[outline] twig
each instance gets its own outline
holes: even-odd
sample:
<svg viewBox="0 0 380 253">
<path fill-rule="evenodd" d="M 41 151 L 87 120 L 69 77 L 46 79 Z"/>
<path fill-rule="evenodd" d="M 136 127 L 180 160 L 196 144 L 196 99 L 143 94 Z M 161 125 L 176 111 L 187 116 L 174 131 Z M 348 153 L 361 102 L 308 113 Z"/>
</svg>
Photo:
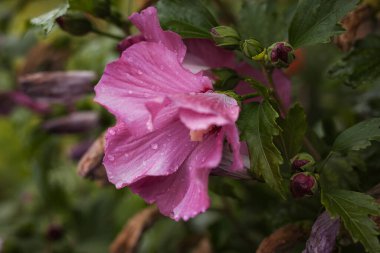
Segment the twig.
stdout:
<svg viewBox="0 0 380 253">
<path fill-rule="evenodd" d="M 145 209 L 138 213 L 130 219 L 122 231 L 118 235 L 111 245 L 110 250 L 111 253 L 133 253 L 137 251 L 139 241 L 143 234 L 145 230 L 146 230 L 153 225 L 156 220 L 160 217 L 160 213 L 156 207 L 150 207 Z"/>
</svg>

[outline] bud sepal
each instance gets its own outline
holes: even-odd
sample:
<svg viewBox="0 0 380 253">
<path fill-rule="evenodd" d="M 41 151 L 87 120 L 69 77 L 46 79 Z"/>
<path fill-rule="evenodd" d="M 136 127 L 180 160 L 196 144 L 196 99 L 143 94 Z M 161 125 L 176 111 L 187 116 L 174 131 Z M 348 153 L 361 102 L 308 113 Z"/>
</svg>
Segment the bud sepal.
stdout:
<svg viewBox="0 0 380 253">
<path fill-rule="evenodd" d="M 241 40 L 240 36 L 236 30 L 231 27 L 227 26 L 216 26 L 218 27 L 213 27 L 210 32 L 211 35 L 217 46 L 223 47 L 229 49 L 235 49 L 239 47 L 240 41 Z"/>
<path fill-rule="evenodd" d="M 286 42 L 276 42 L 269 47 L 267 51 L 267 56 L 269 61 L 273 66 L 281 68 L 284 68 L 289 66 L 295 58 L 294 51 L 293 47 L 288 43 Z"/>
</svg>

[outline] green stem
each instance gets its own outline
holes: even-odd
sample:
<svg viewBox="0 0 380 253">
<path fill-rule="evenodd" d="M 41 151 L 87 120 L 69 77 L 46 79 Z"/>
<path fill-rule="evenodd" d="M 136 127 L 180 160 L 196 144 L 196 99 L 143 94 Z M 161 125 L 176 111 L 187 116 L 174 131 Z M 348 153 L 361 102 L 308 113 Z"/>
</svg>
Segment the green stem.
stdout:
<svg viewBox="0 0 380 253">
<path fill-rule="evenodd" d="M 100 35 L 114 39 L 119 41 L 124 39 L 123 37 L 116 35 L 112 34 L 99 30 L 98 29 L 94 27 L 92 30 L 92 32 Z"/>
<path fill-rule="evenodd" d="M 320 174 L 322 171 L 322 170 L 328 162 L 331 157 L 332 157 L 334 153 L 335 152 L 331 151 L 329 153 L 322 163 L 319 169 Z"/>
<path fill-rule="evenodd" d="M 241 98 L 243 100 L 245 100 L 253 98 L 259 97 L 260 95 L 256 93 L 249 93 L 251 94 L 242 95 Z"/>
<path fill-rule="evenodd" d="M 268 82 L 269 87 L 274 90 L 273 91 L 273 96 L 279 106 L 279 109 L 282 115 L 286 115 L 286 111 L 287 111 L 279 96 L 277 92 L 277 90 L 274 84 L 272 75 L 273 71 L 273 68 L 268 68 L 263 65 L 262 66 L 262 70 Z M 312 144 L 310 140 L 305 135 L 304 140 L 304 144 L 310 153 L 317 161 L 321 160 L 321 156 L 319 153 Z"/>
</svg>

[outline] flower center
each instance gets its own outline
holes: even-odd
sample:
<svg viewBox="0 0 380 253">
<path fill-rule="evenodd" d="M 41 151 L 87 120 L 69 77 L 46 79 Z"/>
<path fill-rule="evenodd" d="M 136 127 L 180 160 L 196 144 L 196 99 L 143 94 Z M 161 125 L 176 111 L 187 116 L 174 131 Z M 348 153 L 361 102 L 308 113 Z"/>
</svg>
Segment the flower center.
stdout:
<svg viewBox="0 0 380 253">
<path fill-rule="evenodd" d="M 190 130 L 190 133 L 189 133 L 191 141 L 195 141 L 199 142 L 203 141 L 203 137 L 207 134 L 211 132 L 217 131 L 220 128 L 212 124 L 212 126 L 210 126 L 206 129 L 200 130 Z"/>
</svg>

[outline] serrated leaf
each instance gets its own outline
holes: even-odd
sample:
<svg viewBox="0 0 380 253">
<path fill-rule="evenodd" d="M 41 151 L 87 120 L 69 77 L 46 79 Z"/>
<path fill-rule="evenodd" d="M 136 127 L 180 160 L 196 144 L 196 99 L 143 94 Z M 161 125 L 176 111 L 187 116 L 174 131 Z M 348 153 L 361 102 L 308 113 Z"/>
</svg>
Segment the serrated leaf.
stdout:
<svg viewBox="0 0 380 253">
<path fill-rule="evenodd" d="M 333 145 L 333 150 L 336 151 L 355 150 L 359 150 L 367 147 L 372 144 L 370 142 L 375 140 L 380 141 L 380 118 L 374 118 L 369 120 L 361 122 L 347 129 L 340 134 L 336 139 Z"/>
<path fill-rule="evenodd" d="M 294 6 L 283 6 L 283 1 L 275 0 L 276 1 L 256 0 L 245 1 L 239 14 L 239 18 L 238 29 L 243 38 L 253 38 L 261 42 L 264 46 L 268 46 L 277 41 L 287 41 L 287 29 L 290 19 L 289 10 Z"/>
<path fill-rule="evenodd" d="M 31 24 L 41 28 L 44 31 L 45 35 L 46 35 L 51 32 L 55 24 L 55 20 L 66 13 L 69 7 L 69 3 L 66 3 L 57 8 L 50 11 L 38 17 L 31 19 Z"/>
<path fill-rule="evenodd" d="M 280 137 L 281 146 L 283 147 L 283 151 L 287 156 L 288 159 L 290 159 L 298 153 L 302 147 L 304 138 L 307 128 L 306 116 L 303 108 L 299 104 L 295 104 L 288 112 L 285 119 L 280 119 L 279 124 L 282 130 L 282 133 Z"/>
<path fill-rule="evenodd" d="M 321 201 L 332 217 L 340 217 L 353 239 L 361 242 L 368 252 L 373 253 L 380 252 L 380 244 L 378 238 L 378 233 L 376 224 L 369 218 L 369 215 L 380 215 L 380 207 L 373 198 L 368 195 L 362 193 L 342 190 L 334 190 L 330 191 L 322 191 Z"/>
<path fill-rule="evenodd" d="M 336 64 L 330 69 L 329 74 L 333 77 L 335 77 L 343 80 L 345 84 L 354 87 L 356 87 L 360 85 L 369 84 L 375 81 L 380 78 L 380 36 L 371 35 L 359 42 L 355 45 L 354 49 L 347 54 Z"/>
<path fill-rule="evenodd" d="M 268 101 L 264 101 L 261 103 L 244 104 L 239 119 L 238 124 L 241 134 L 241 138 L 247 142 L 250 155 L 251 166 L 250 170 L 258 176 L 262 176 L 266 183 L 284 197 L 284 192 L 282 183 L 282 179 L 279 166 L 283 161 L 281 154 L 273 142 L 273 137 L 279 135 L 281 130 L 279 126 L 277 125 L 276 120 L 279 116 Z"/>
<path fill-rule="evenodd" d="M 185 38 L 211 38 L 210 31 L 212 27 L 218 26 L 218 23 L 208 9 L 198 0 L 191 1 L 185 0 L 161 0 L 157 5 L 160 21 L 161 25 L 164 29 L 171 30 L 179 34 Z"/>
<path fill-rule="evenodd" d="M 299 0 L 297 8 L 288 31 L 290 44 L 294 47 L 298 47 L 308 45 L 320 43 L 325 43 L 330 41 L 330 37 L 340 33 L 344 30 L 337 24 L 348 12 L 354 8 L 359 1 L 357 0 Z"/>
</svg>

